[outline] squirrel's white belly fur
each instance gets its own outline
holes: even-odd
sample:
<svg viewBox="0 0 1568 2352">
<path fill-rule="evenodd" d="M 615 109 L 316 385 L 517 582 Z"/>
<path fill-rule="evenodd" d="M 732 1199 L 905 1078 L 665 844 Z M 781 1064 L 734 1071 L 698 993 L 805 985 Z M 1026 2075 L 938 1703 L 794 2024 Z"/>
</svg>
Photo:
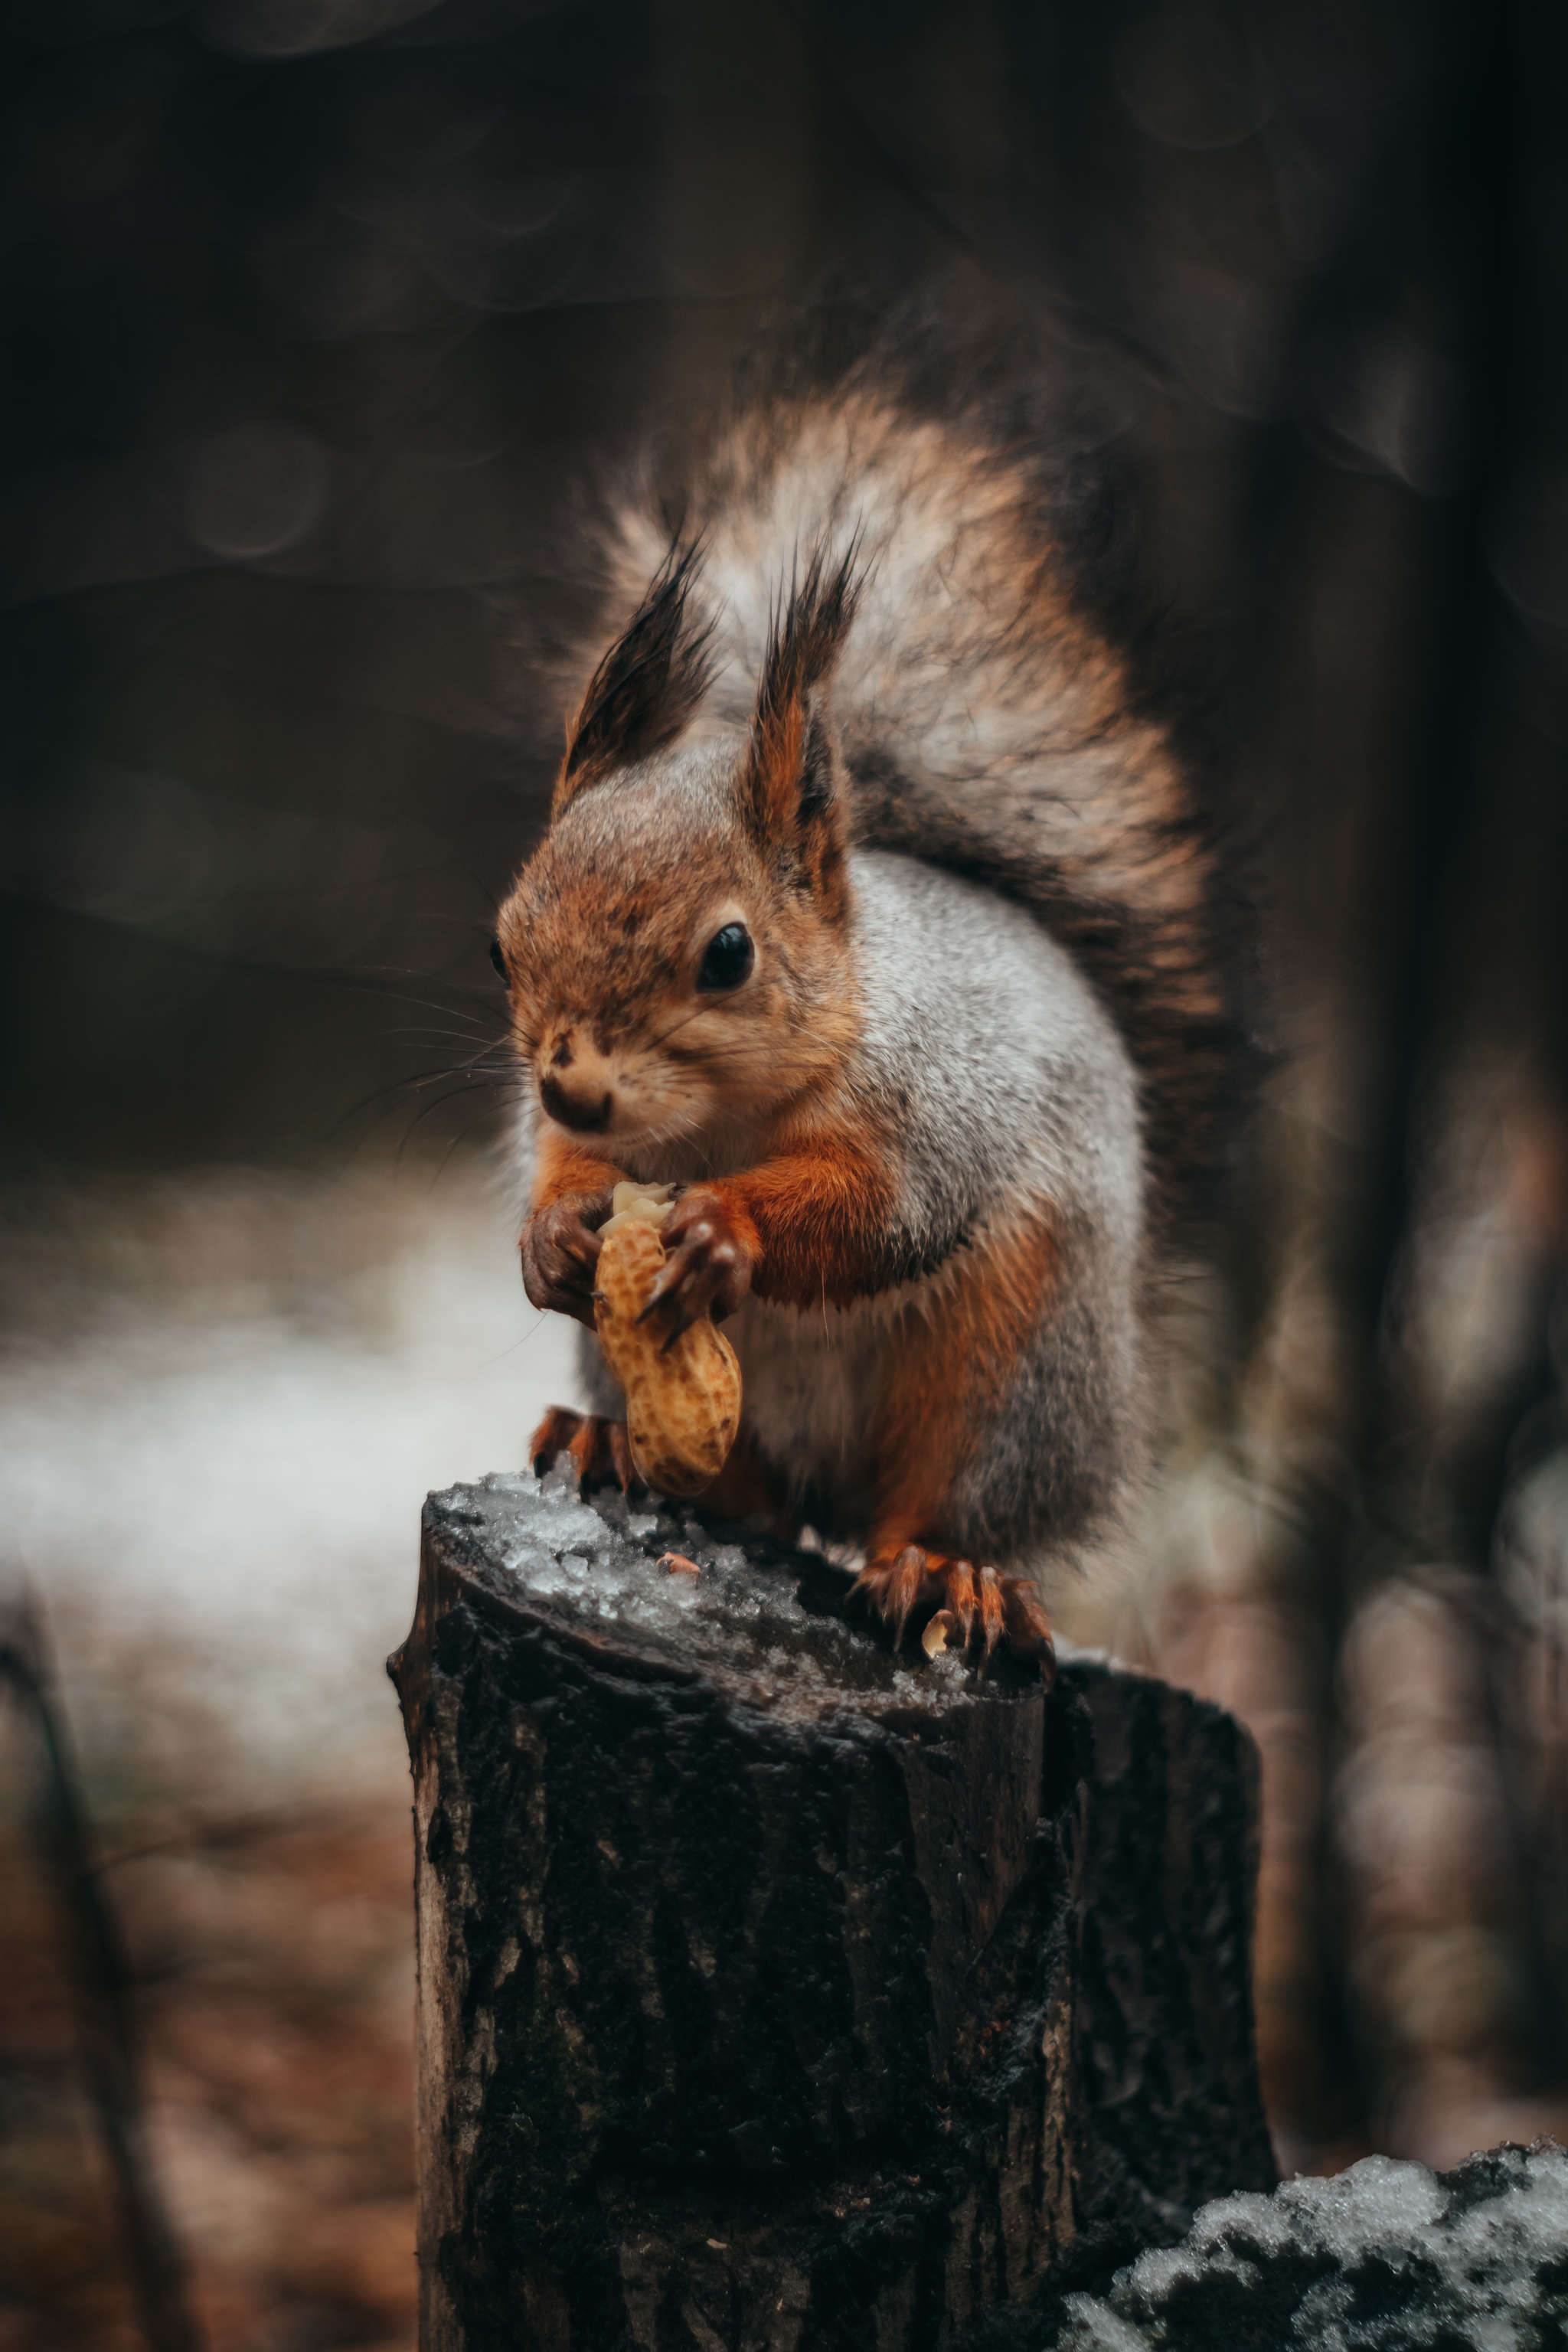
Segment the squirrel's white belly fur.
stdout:
<svg viewBox="0 0 1568 2352">
<path fill-rule="evenodd" d="M 804 1310 L 765 1303 L 752 1297 L 725 1328 L 741 1361 L 748 1424 L 763 1456 L 784 1475 L 797 1497 L 808 1492 L 852 1501 L 867 1493 L 875 1472 L 868 1438 L 881 1396 L 883 1369 L 896 1339 L 896 1323 L 878 1301 Z"/>
<path fill-rule="evenodd" d="M 725 1329 L 741 1362 L 748 1425 L 763 1456 L 784 1478 L 796 1498 L 815 1493 L 852 1514 L 873 1490 L 877 1468 L 871 1438 L 884 1398 L 887 1375 L 921 1339 L 921 1327 L 940 1292 L 951 1288 L 955 1276 L 946 1267 L 919 1281 L 839 1307 L 825 1302 L 811 1309 L 775 1305 L 751 1296 Z"/>
</svg>

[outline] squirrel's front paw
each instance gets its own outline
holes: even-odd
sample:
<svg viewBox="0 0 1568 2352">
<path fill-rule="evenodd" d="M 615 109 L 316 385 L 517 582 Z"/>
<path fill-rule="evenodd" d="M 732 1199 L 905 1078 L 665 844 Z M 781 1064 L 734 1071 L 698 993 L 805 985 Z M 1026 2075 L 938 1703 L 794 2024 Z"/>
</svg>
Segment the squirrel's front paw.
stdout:
<svg viewBox="0 0 1568 2352">
<path fill-rule="evenodd" d="M 674 1318 L 667 1345 L 706 1312 L 717 1322 L 736 1310 L 749 1290 L 756 1251 L 754 1234 L 742 1214 L 737 1214 L 716 1187 L 699 1185 L 689 1187 L 671 1204 L 659 1227 L 667 1259 L 643 1311 L 644 1318 L 663 1301 L 673 1302 Z"/>
<path fill-rule="evenodd" d="M 1055 1656 L 1048 1618 L 1027 1580 L 1001 1576 L 994 1568 L 907 1543 L 893 1552 L 875 1552 L 850 1589 L 893 1625 L 896 1643 L 901 1643 L 911 1617 L 925 1629 L 921 1643 L 930 1655 L 947 1647 L 950 1635 L 955 1649 L 965 1650 L 978 1638 L 987 1658 L 1004 1636 L 1015 1655 L 1037 1662 L 1047 1683 L 1055 1674 Z"/>
<path fill-rule="evenodd" d="M 597 1193 L 567 1193 L 533 1216 L 523 1231 L 520 1245 L 524 1290 L 534 1307 L 566 1313 L 592 1327 L 595 1319 L 593 1296 L 600 1244 L 597 1229 L 611 1214 L 612 1192 L 608 1187 Z"/>
</svg>

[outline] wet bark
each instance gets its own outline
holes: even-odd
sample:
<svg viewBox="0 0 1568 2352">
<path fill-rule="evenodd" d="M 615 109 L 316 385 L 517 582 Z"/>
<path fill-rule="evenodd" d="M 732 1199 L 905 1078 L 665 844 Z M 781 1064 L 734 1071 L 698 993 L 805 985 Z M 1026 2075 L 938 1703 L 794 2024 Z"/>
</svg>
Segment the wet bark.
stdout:
<svg viewBox="0 0 1568 2352">
<path fill-rule="evenodd" d="M 983 1678 L 955 1661 L 913 1667 L 842 1614 L 847 1580 L 818 1559 L 670 1515 L 577 1504 L 563 1488 L 504 1478 L 430 1500 L 415 1629 L 394 1662 L 415 1769 L 419 1958 L 420 2245 L 424 2352 L 901 2352 L 977 2338 L 994 2312 L 1047 2318 L 1068 2285 L 1096 2284 L 1139 2246 L 1176 2237 L 1205 2199 L 1276 2177 L 1257 2089 L 1248 1969 L 1257 1819 L 1256 1751 L 1231 1717 L 1156 1682 L 1087 1660 L 1066 1663 L 1052 1692 L 1005 1660 Z M 671 1546 L 702 1564 L 695 1580 L 655 1566 Z"/>
</svg>

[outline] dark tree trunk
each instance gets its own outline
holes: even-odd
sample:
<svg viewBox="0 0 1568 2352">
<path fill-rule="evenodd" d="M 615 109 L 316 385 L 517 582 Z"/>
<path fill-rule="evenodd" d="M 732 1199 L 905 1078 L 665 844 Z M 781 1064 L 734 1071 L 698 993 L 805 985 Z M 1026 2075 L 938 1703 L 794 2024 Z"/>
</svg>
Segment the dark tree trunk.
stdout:
<svg viewBox="0 0 1568 2352">
<path fill-rule="evenodd" d="M 828 2352 L 956 2345 L 1003 2307 L 1032 2305 L 1183 2226 L 1203 2199 L 1275 2178 L 1257 2085 L 1247 1968 L 1258 1801 L 1254 1749 L 1230 1717 L 1155 1682 L 1085 1661 L 1066 1664 L 1052 1694 L 1005 1660 L 983 1678 L 954 1661 L 911 1666 L 840 1616 L 847 1580 L 819 1559 L 610 1501 L 592 1509 L 555 1485 L 504 1477 L 431 1499 L 415 1629 L 394 1664 L 414 1759 L 419 1945 L 420 2248 L 425 2352 Z M 695 1580 L 655 1566 L 671 1545 L 703 1564 Z"/>
</svg>

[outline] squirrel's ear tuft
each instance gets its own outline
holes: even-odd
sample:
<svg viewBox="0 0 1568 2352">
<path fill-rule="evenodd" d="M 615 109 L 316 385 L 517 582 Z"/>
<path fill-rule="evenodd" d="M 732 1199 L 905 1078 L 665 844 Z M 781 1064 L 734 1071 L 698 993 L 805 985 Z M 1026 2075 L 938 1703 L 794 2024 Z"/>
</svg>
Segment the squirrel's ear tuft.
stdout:
<svg viewBox="0 0 1568 2352">
<path fill-rule="evenodd" d="M 842 645 L 853 620 L 858 593 L 858 543 L 854 542 L 831 570 L 820 547 L 811 557 L 804 577 L 795 582 L 770 635 L 742 781 L 742 797 L 750 826 L 763 848 L 790 853 L 803 877 L 819 894 L 841 892 L 847 826 L 840 787 L 841 765 L 826 693 Z"/>
<path fill-rule="evenodd" d="M 711 623 L 692 614 L 689 599 L 700 562 L 700 545 L 674 544 L 626 628 L 599 663 L 567 732 L 567 744 L 552 802 L 554 816 L 582 790 L 620 767 L 647 757 L 677 739 L 697 711 L 710 682 Z"/>
</svg>

